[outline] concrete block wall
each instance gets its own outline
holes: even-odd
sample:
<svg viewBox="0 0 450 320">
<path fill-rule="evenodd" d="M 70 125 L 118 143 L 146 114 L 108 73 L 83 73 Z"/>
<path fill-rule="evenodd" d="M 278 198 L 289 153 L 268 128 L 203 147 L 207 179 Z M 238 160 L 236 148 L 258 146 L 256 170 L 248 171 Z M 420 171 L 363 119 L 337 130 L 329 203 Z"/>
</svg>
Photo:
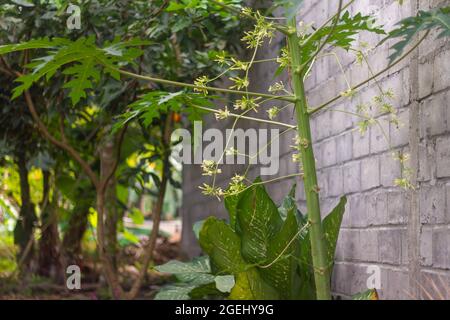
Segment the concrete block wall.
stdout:
<svg viewBox="0 0 450 320">
<path fill-rule="evenodd" d="M 367 288 L 366 282 L 374 265 L 380 271 L 381 299 L 405 299 L 450 298 L 450 292 L 445 287 L 450 288 L 450 169 L 450 41 L 428 38 L 416 53 L 379 78 L 378 83 L 385 89 L 392 88 L 395 94 L 394 104 L 403 125 L 398 128 L 389 122 L 386 114 L 377 116 L 380 126 L 373 126 L 362 136 L 358 130 L 359 118 L 347 114 L 355 111 L 358 104 L 368 103 L 379 93 L 375 82 L 363 87 L 353 99 L 342 99 L 328 109 L 314 116 L 312 127 L 322 204 L 322 214 L 326 215 L 336 204 L 342 194 L 348 197 L 347 209 L 339 239 L 333 276 L 333 292 L 345 298 Z M 191 228 L 193 223 L 210 215 L 226 217 L 223 204 L 214 199 L 203 196 L 198 188 L 205 180 L 198 165 L 184 166 L 183 246 L 192 256 L 200 253 Z M 306 84 L 309 106 L 318 106 L 347 89 L 342 71 L 333 56 L 327 56 L 318 60 Z M 450 4 L 450 0 L 405 0 L 403 7 L 393 0 L 358 0 L 348 9 L 353 13 L 373 14 L 388 30 L 402 18 L 415 14 L 416 10 Z M 305 0 L 298 19 L 319 25 L 337 10 L 337 1 Z M 348 81 L 354 85 L 366 79 L 371 74 L 368 66 L 356 64 L 354 55 L 336 49 Z M 411 175 L 417 186 L 416 190 L 406 191 L 394 186 L 394 180 L 402 175 L 400 164 L 391 157 L 396 150 L 410 154 Z M 293 133 L 287 133 L 280 140 L 280 176 L 296 172 L 298 168 L 291 162 Z M 252 90 L 264 92 L 271 83 L 276 64 L 269 64 L 252 71 Z M 391 41 L 369 51 L 368 60 L 373 71 L 386 67 Z M 271 196 L 279 203 L 295 181 L 285 180 L 267 185 Z M 259 58 L 276 57 L 283 39 L 279 38 L 260 52 Z M 235 173 L 246 168 L 225 165 L 218 181 L 223 184 Z M 375 46 L 382 37 L 364 33 L 359 39 Z M 280 115 L 281 121 L 294 123 L 292 108 L 287 108 Z M 300 183 L 297 188 L 298 204 L 305 210 L 304 187 Z M 212 117 L 204 126 L 231 128 L 231 123 L 217 123 Z M 241 127 L 264 127 L 254 123 L 242 122 Z M 250 171 L 250 176 L 258 176 L 259 168 L 254 166 Z"/>
</svg>

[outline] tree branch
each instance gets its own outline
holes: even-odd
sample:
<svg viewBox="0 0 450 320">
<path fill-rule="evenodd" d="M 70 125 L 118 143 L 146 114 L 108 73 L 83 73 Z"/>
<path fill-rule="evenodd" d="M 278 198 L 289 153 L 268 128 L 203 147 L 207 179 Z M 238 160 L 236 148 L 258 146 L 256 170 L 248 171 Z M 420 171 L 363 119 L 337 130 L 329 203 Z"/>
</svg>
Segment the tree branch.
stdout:
<svg viewBox="0 0 450 320">
<path fill-rule="evenodd" d="M 170 138 L 172 131 L 172 113 L 168 113 L 164 128 L 163 141 L 164 148 L 162 174 L 158 197 L 155 209 L 152 213 L 152 218 L 153 224 L 151 233 L 147 245 L 146 244 L 143 260 L 143 264 L 138 276 L 131 289 L 126 295 L 126 299 L 134 299 L 138 294 L 144 277 L 147 272 L 149 264 L 153 257 L 153 253 L 155 249 L 157 239 L 159 232 L 159 227 L 163 208 L 166 189 L 169 178 L 170 162 L 169 163 L 170 149 Z"/>
<path fill-rule="evenodd" d="M 69 144 L 63 142 L 57 139 L 50 133 L 45 125 L 41 120 L 37 112 L 31 95 L 27 89 L 24 94 L 27 105 L 30 112 L 39 129 L 46 139 L 53 144 L 69 153 L 75 161 L 79 163 L 83 170 L 88 176 L 95 187 L 99 187 L 99 180 L 97 176 L 86 161 L 82 159 L 79 153 Z"/>
<path fill-rule="evenodd" d="M 110 180 L 111 180 L 115 173 L 119 164 L 120 160 L 122 146 L 125 134 L 127 130 L 128 126 L 128 124 L 126 124 L 121 130 L 118 137 L 117 142 L 118 147 L 117 148 L 117 153 L 115 161 L 111 169 L 111 170 L 105 178 L 100 183 L 100 185 L 99 192 L 103 192 L 106 188 Z"/>
</svg>

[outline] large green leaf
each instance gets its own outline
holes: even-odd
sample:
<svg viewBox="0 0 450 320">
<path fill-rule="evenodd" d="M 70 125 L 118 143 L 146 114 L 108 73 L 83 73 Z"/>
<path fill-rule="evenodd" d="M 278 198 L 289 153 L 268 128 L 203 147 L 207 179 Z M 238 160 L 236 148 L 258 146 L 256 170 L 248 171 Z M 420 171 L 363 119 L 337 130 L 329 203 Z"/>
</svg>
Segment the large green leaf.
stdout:
<svg viewBox="0 0 450 320">
<path fill-rule="evenodd" d="M 276 290 L 269 285 L 264 281 L 256 268 L 251 268 L 247 270 L 236 275 L 236 283 L 231 292 L 228 298 L 232 300 L 272 300 L 279 299 L 279 296 Z"/>
<path fill-rule="evenodd" d="M 155 267 L 156 270 L 160 272 L 173 274 L 181 282 L 176 285 L 169 285 L 161 290 L 157 297 L 160 299 L 173 299 L 175 300 L 192 298 L 200 298 L 208 294 L 221 295 L 223 293 L 230 292 L 235 283 L 233 275 L 220 275 L 216 276 L 211 274 L 211 270 L 209 257 L 205 256 L 198 258 L 196 258 L 190 262 L 170 261 L 166 264 Z"/>
<path fill-rule="evenodd" d="M 184 262 L 173 260 L 166 263 L 166 264 L 155 267 L 158 272 L 174 274 L 193 273 L 210 273 L 211 269 L 209 259 L 208 257 L 202 257 L 194 259 L 190 262 Z"/>
<path fill-rule="evenodd" d="M 195 290 L 195 286 L 191 285 L 172 285 L 164 287 L 163 287 L 156 295 L 154 299 L 157 300 L 189 300 L 190 298 L 189 294 L 194 288 Z"/>
<path fill-rule="evenodd" d="M 295 198 L 295 193 L 296 185 L 294 184 L 290 192 L 283 200 L 281 204 L 278 208 L 279 213 L 282 219 L 286 220 L 287 217 L 289 212 L 292 211 L 296 217 L 299 228 L 302 228 L 307 222 L 306 216 L 304 216 L 298 208 L 297 205 Z M 307 230 L 306 228 L 301 234 L 306 234 Z"/>
<path fill-rule="evenodd" d="M 419 32 L 425 30 L 429 30 L 435 28 L 441 31 L 437 38 L 441 38 L 450 35 L 450 7 L 429 10 L 431 11 L 419 11 L 418 15 L 414 17 L 410 17 L 402 20 L 397 24 L 398 28 L 392 30 L 386 38 L 382 40 L 382 43 L 389 39 L 399 38 L 401 40 L 392 46 L 394 52 L 389 56 L 390 64 L 399 57 L 400 57 L 407 45 L 411 43 Z"/>
<path fill-rule="evenodd" d="M 315 291 L 315 287 L 314 274 L 311 251 L 310 236 L 309 231 L 300 241 L 299 271 L 300 279 L 300 292 L 299 297 L 300 299 L 313 300 L 316 298 Z M 345 212 L 345 206 L 347 202 L 346 197 L 342 197 L 339 203 L 323 221 L 323 229 L 325 236 L 327 255 L 327 260 L 330 270 L 334 262 L 334 259 L 337 242 L 343 216 Z"/>
<path fill-rule="evenodd" d="M 285 221 L 280 231 L 270 239 L 267 252 L 267 264 L 258 268 L 262 277 L 273 287 L 277 290 L 283 299 L 294 299 L 299 289 L 299 277 L 297 273 L 297 268 L 298 264 L 296 258 L 299 254 L 299 243 L 297 239 L 299 235 L 299 228 L 296 216 L 296 210 L 289 210 Z"/>
<path fill-rule="evenodd" d="M 323 229 L 325 234 L 325 238 L 327 249 L 327 258 L 329 265 L 333 265 L 335 255 L 336 247 L 340 230 L 343 217 L 345 212 L 345 208 L 347 201 L 347 197 L 342 197 L 339 203 L 323 221 Z"/>
<path fill-rule="evenodd" d="M 223 274 L 225 273 L 234 274 L 241 272 L 246 268 L 246 264 L 241 255 L 241 240 L 238 236 L 225 221 L 220 220 L 215 217 L 210 217 L 205 221 L 200 233 L 200 245 L 205 253 L 209 255 L 213 272 Z"/>
<path fill-rule="evenodd" d="M 208 257 L 202 257 L 194 259 L 190 262 L 184 262 L 173 260 L 166 263 L 166 264 L 155 267 L 157 271 L 165 273 L 169 273 L 175 275 L 177 279 L 183 282 L 198 286 L 214 282 L 214 275 L 211 274 L 211 269 L 209 259 Z"/>
<path fill-rule="evenodd" d="M 282 220 L 274 203 L 267 193 L 262 184 L 255 184 L 243 193 L 242 197 L 239 201 L 237 208 L 237 232 L 241 238 L 242 255 L 247 262 L 258 264 L 263 264 L 267 259 L 267 253 L 270 239 L 280 228 L 282 224 Z M 258 183 L 259 179 L 254 182 Z"/>
</svg>

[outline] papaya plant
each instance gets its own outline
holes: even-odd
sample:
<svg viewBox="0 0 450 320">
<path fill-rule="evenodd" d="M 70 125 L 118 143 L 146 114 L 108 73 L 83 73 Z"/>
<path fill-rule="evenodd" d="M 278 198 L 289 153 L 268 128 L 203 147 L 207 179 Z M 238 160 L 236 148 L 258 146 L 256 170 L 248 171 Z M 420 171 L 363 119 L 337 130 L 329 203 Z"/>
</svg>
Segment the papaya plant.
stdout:
<svg viewBox="0 0 450 320">
<path fill-rule="evenodd" d="M 450 35 L 450 8 L 437 8 L 403 20 L 387 35 L 382 26 L 377 26 L 373 17 L 360 14 L 352 15 L 348 9 L 356 0 L 338 0 L 337 12 L 320 26 L 310 25 L 297 21 L 295 13 L 302 0 L 277 0 L 268 11 L 269 15 L 277 7 L 285 7 L 285 17 L 265 16 L 262 11 L 238 6 L 235 1 L 172 0 L 166 10 L 189 12 L 209 7 L 213 12 L 228 12 L 252 21 L 255 28 L 244 33 L 242 41 L 250 53 L 250 61 L 243 61 L 224 51 L 215 53 L 210 57 L 223 69 L 217 77 L 200 76 L 191 83 L 182 82 L 139 74 L 131 68 L 145 42 L 135 40 L 113 41 L 100 47 L 90 38 L 80 38 L 76 41 L 61 38 L 32 40 L 24 43 L 0 46 L 0 55 L 22 50 L 43 49 L 48 56 L 29 65 L 31 73 L 18 76 L 21 84 L 14 92 L 14 97 L 27 93 L 29 88 L 38 81 L 51 78 L 60 69 L 70 80 L 67 85 L 71 92 L 73 103 L 77 103 L 98 80 L 98 73 L 108 74 L 117 79 L 128 77 L 172 87 L 184 87 L 185 91 L 169 94 L 167 100 L 158 93 L 144 95 L 138 103 L 132 104 L 120 120 L 124 124 L 136 118 L 156 118 L 160 112 L 171 108 L 171 100 L 183 101 L 185 110 L 190 112 L 194 109 L 215 113 L 217 120 L 235 118 L 233 129 L 240 118 L 267 123 L 297 131 L 293 160 L 298 162 L 299 173 L 262 182 L 248 180 L 248 169 L 242 174 L 237 174 L 225 190 L 217 185 L 216 176 L 221 173 L 220 161 L 206 160 L 202 166 L 204 175 L 211 177 L 212 183 L 200 186 L 204 194 L 224 199 L 229 215 L 229 223 L 212 218 L 206 220 L 199 230 L 199 241 L 210 262 L 197 276 L 177 269 L 183 265 L 173 263 L 159 269 L 175 274 L 186 283 L 182 297 L 195 296 L 220 292 L 229 298 L 243 299 L 248 298 L 331 299 L 330 279 L 339 227 L 344 213 L 345 197 L 324 220 L 320 208 L 319 189 L 311 129 L 311 119 L 317 112 L 331 109 L 338 99 L 351 99 L 361 87 L 373 81 L 402 61 L 421 44 L 434 28 L 440 30 L 439 37 Z M 367 62 L 366 53 L 355 44 L 355 36 L 362 32 L 385 35 L 384 41 L 394 41 L 393 53 L 387 67 L 379 71 L 372 71 L 369 78 L 355 85 L 346 82 L 348 89 L 319 106 L 309 106 L 304 83 L 319 58 L 339 47 L 356 56 L 358 62 Z M 306 198 L 306 216 L 299 215 L 292 197 L 284 202 L 289 208 L 278 209 L 262 187 L 266 183 L 299 176 L 304 187 Z M 284 71 L 289 72 L 290 86 L 279 81 L 270 86 L 267 92 L 250 92 L 250 70 L 256 64 L 276 61 L 279 65 L 277 75 Z M 380 94 L 374 98 L 377 114 L 388 114 L 390 123 L 399 123 L 392 101 L 393 92 L 379 87 Z M 278 31 L 286 38 L 286 45 L 277 57 L 257 60 L 257 54 L 263 43 L 272 40 Z M 234 99 L 233 112 L 227 106 L 220 109 L 211 108 L 206 103 L 196 104 L 197 99 L 212 99 L 210 92 L 220 93 Z M 361 105 L 353 115 L 362 119 L 359 124 L 362 134 L 372 125 L 380 125 L 375 116 L 367 113 L 367 107 Z M 296 126 L 274 120 L 283 108 L 293 108 L 297 122 Z M 273 107 L 266 111 L 270 120 L 247 115 L 253 111 L 263 109 L 268 101 L 286 103 L 283 107 Z M 408 179 L 405 155 L 397 155 L 405 172 L 403 178 L 396 181 L 397 185 L 407 188 L 415 188 Z M 227 87 L 213 87 L 213 82 L 227 75 L 232 84 Z M 184 267 L 198 271 L 200 262 L 196 261 Z M 117 288 L 117 277 L 108 276 L 108 283 Z M 231 277 L 216 279 L 222 276 L 232 276 L 235 282 L 231 289 Z"/>
</svg>

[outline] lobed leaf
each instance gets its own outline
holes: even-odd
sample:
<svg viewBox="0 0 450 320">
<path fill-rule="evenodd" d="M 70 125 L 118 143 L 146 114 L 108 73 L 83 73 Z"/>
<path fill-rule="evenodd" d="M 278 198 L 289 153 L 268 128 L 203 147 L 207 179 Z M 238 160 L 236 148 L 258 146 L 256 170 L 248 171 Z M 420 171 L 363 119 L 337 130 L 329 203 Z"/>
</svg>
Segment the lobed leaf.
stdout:
<svg viewBox="0 0 450 320">
<path fill-rule="evenodd" d="M 393 52 L 389 57 L 389 62 L 391 63 L 401 56 L 406 47 L 414 40 L 416 35 L 422 31 L 426 30 L 430 30 L 435 28 L 441 31 L 437 38 L 441 38 L 450 35 L 450 7 L 446 7 L 444 8 L 439 8 L 428 11 L 420 11 L 416 17 L 409 17 L 400 21 L 397 25 L 399 27 L 389 32 L 387 37 L 383 39 L 380 43 L 381 44 L 390 39 L 399 39 L 399 41 L 392 46 Z"/>
<path fill-rule="evenodd" d="M 355 36 L 362 31 L 366 31 L 378 34 L 385 34 L 385 31 L 381 27 L 375 26 L 375 22 L 373 16 L 365 16 L 359 13 L 352 17 L 348 11 L 345 11 L 342 15 L 334 28 L 331 26 L 326 26 L 314 32 L 313 34 L 305 36 L 305 40 L 301 41 L 302 51 L 302 58 L 303 64 L 310 59 L 310 58 L 322 44 L 324 41 L 331 46 L 338 47 L 348 50 L 350 49 L 352 44 L 355 40 Z"/>
</svg>

